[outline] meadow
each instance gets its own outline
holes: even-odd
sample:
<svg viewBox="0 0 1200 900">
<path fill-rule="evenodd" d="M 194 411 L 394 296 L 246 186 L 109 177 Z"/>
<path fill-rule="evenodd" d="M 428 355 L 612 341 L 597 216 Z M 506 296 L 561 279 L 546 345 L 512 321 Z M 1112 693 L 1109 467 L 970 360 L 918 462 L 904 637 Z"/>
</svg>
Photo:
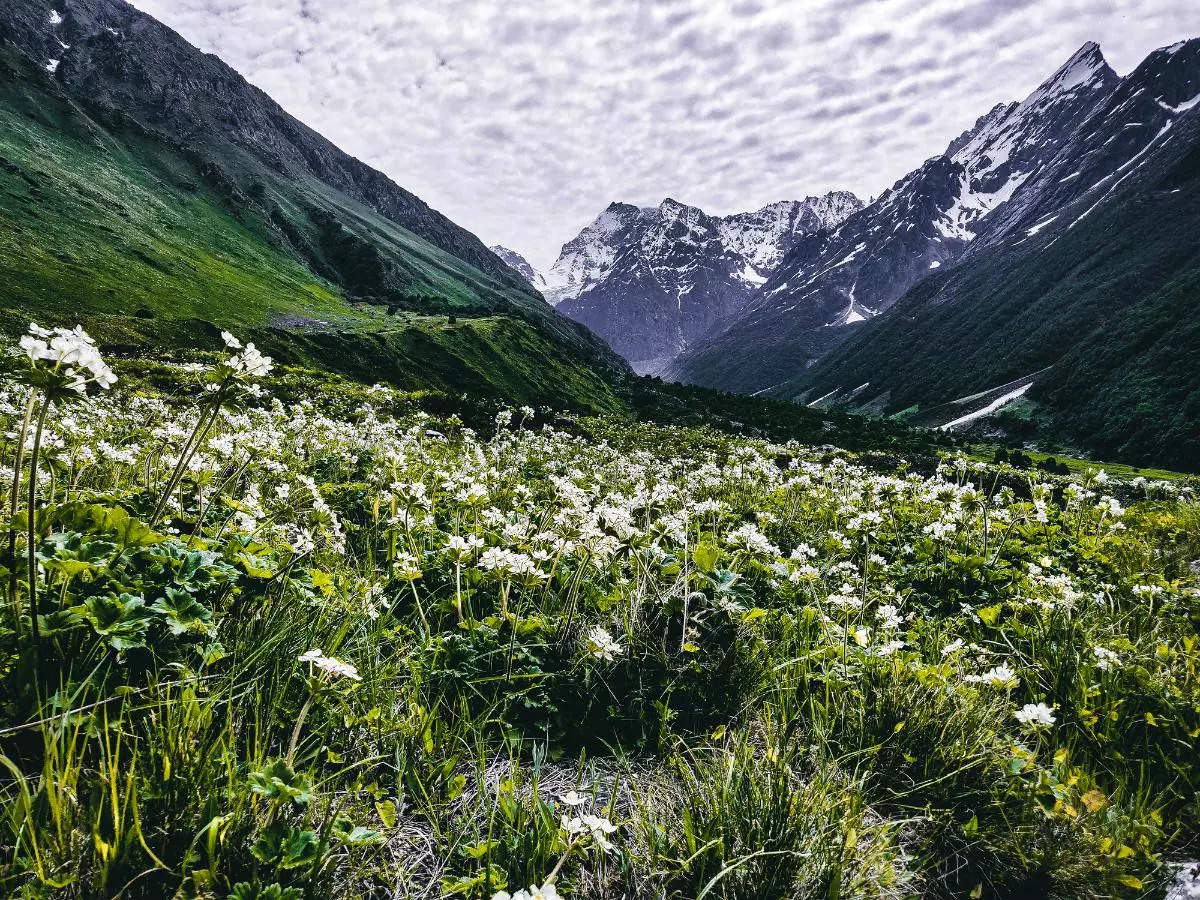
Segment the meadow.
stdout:
<svg viewBox="0 0 1200 900">
<path fill-rule="evenodd" d="M 1077 464 L 1064 476 L 945 453 L 930 467 L 897 456 L 753 438 L 724 431 L 408 392 L 280 366 L 229 334 L 227 352 L 104 360 L 84 332 L 33 330 L 9 353 L 0 401 L 0 573 L 5 601 L 0 633 L 0 895 L 17 897 L 346 898 L 695 898 L 1160 897 L 1197 837 L 1200 717 L 1200 504 L 1194 482 L 1113 475 Z"/>
</svg>

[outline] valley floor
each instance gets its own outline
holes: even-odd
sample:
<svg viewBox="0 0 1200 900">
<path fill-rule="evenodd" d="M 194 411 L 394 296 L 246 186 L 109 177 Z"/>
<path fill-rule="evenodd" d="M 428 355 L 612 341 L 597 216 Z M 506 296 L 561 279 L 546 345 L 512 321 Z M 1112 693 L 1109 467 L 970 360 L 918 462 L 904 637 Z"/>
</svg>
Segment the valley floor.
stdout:
<svg viewBox="0 0 1200 900">
<path fill-rule="evenodd" d="M 87 400 L 61 382 L 62 364 L 19 357 L 1 394 L 4 619 L 0 629 L 0 894 L 30 897 L 690 897 L 1162 897 L 1197 837 L 1200 717 L 1200 504 L 1188 482 L 1117 478 L 1093 469 L 1058 476 L 947 454 L 927 471 L 895 450 L 860 453 L 712 430 L 408 393 L 279 366 L 234 346 L 185 361 L 124 360 L 110 391 L 91 383 Z M 682 387 L 655 409 L 689 404 Z"/>
</svg>

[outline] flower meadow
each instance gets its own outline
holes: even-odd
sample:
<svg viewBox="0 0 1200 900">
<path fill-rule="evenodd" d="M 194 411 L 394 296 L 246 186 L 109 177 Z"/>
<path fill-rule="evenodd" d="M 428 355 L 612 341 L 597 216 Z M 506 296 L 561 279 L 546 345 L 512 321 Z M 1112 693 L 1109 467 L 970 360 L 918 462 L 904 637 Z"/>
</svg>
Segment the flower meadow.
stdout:
<svg viewBox="0 0 1200 900">
<path fill-rule="evenodd" d="M 10 357 L 1 399 L 4 614 L 0 630 L 0 895 L 19 897 L 385 898 L 824 898 L 1161 896 L 1197 836 L 1200 720 L 1200 505 L 1188 483 L 1047 475 L 957 456 L 906 462 L 696 428 L 450 401 L 283 367 L 227 334 L 227 356 L 104 361 L 85 332 L 34 328 Z"/>
</svg>

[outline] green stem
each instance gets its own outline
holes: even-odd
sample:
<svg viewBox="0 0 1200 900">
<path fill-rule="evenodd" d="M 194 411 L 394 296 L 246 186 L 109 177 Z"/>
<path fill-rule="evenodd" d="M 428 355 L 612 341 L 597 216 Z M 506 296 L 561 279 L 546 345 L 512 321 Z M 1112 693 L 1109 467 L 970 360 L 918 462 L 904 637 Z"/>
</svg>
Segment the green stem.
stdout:
<svg viewBox="0 0 1200 900">
<path fill-rule="evenodd" d="M 415 587 L 415 582 L 410 580 L 409 582 L 414 601 L 427 635 L 431 633 L 431 627 L 424 610 Z"/>
<path fill-rule="evenodd" d="M 215 421 L 220 409 L 222 392 L 218 392 L 214 399 L 212 413 L 208 417 L 203 410 L 187 441 L 181 451 L 180 457 L 167 484 L 163 488 L 158 502 L 148 524 L 150 528 L 154 528 L 164 512 L 176 486 L 181 479 L 187 465 L 195 451 L 203 441 Z"/>
<path fill-rule="evenodd" d="M 11 569 L 9 581 L 9 600 L 12 605 L 16 632 L 21 632 L 20 609 L 17 600 L 18 578 L 16 560 L 16 544 L 17 534 L 14 522 L 17 510 L 24 456 L 24 450 L 36 398 L 36 389 L 32 389 L 26 405 L 25 413 L 16 448 L 12 489 L 10 497 L 8 545 Z"/>
<path fill-rule="evenodd" d="M 30 463 L 30 471 L 28 481 L 28 505 L 27 540 L 29 605 L 31 618 L 33 642 L 35 649 L 35 660 L 40 642 L 40 629 L 38 621 L 37 593 L 36 526 L 36 497 L 40 448 L 45 419 L 52 399 L 48 393 L 41 405 L 38 415 Z"/>
<path fill-rule="evenodd" d="M 298 742 L 300 732 L 313 700 L 313 694 L 309 695 L 299 714 L 294 728 L 291 737 L 287 754 L 285 759 L 286 763 L 289 767 L 292 765 Z"/>
</svg>

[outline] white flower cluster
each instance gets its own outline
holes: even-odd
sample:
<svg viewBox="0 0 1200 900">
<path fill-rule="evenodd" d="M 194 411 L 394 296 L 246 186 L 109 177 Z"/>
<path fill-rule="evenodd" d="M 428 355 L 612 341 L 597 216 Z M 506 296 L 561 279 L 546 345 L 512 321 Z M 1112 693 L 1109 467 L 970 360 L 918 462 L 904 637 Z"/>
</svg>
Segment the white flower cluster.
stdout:
<svg viewBox="0 0 1200 900">
<path fill-rule="evenodd" d="M 504 548 L 488 547 L 481 555 L 478 565 L 483 570 L 493 572 L 502 577 L 518 577 L 527 576 L 537 579 L 545 579 L 550 577 L 538 568 L 534 559 L 529 555 Z"/>
<path fill-rule="evenodd" d="M 617 827 L 609 819 L 589 814 L 585 814 L 581 816 L 572 816 L 562 815 L 560 823 L 562 828 L 567 834 L 569 839 L 588 837 L 604 852 L 611 852 L 614 847 L 607 837 L 617 831 Z"/>
<path fill-rule="evenodd" d="M 1056 719 L 1052 708 L 1044 703 L 1026 704 L 1019 710 L 1014 713 L 1017 720 L 1031 730 L 1038 730 L 1047 728 L 1055 723 Z"/>
<path fill-rule="evenodd" d="M 586 639 L 586 645 L 589 653 L 595 658 L 610 662 L 619 656 L 624 654 L 626 648 L 617 641 L 613 637 L 605 628 L 597 625 L 591 629 Z"/>
<path fill-rule="evenodd" d="M 233 354 L 226 363 L 236 377 L 264 377 L 269 374 L 273 367 L 272 358 L 264 355 L 258 350 L 252 342 L 243 345 L 241 341 L 227 331 L 223 331 L 221 336 L 227 347 L 241 352 Z"/>
<path fill-rule="evenodd" d="M 996 687 L 1013 688 L 1019 686 L 1021 680 L 1014 670 L 1005 663 L 992 668 L 980 675 L 969 675 L 964 679 L 970 683 L 981 683 Z"/>
<path fill-rule="evenodd" d="M 1097 645 L 1093 650 L 1097 668 L 1106 671 L 1120 666 L 1121 661 L 1119 655 L 1115 652 L 1111 650 Z"/>
<path fill-rule="evenodd" d="M 107 389 L 117 382 L 117 377 L 103 360 L 92 338 L 79 325 L 74 329 L 56 328 L 51 331 L 31 322 L 28 334 L 22 337 L 19 342 L 21 348 L 36 367 L 39 361 L 52 363 L 67 379 L 67 389 L 83 394 L 88 383 L 96 383 L 103 389 Z"/>
</svg>

